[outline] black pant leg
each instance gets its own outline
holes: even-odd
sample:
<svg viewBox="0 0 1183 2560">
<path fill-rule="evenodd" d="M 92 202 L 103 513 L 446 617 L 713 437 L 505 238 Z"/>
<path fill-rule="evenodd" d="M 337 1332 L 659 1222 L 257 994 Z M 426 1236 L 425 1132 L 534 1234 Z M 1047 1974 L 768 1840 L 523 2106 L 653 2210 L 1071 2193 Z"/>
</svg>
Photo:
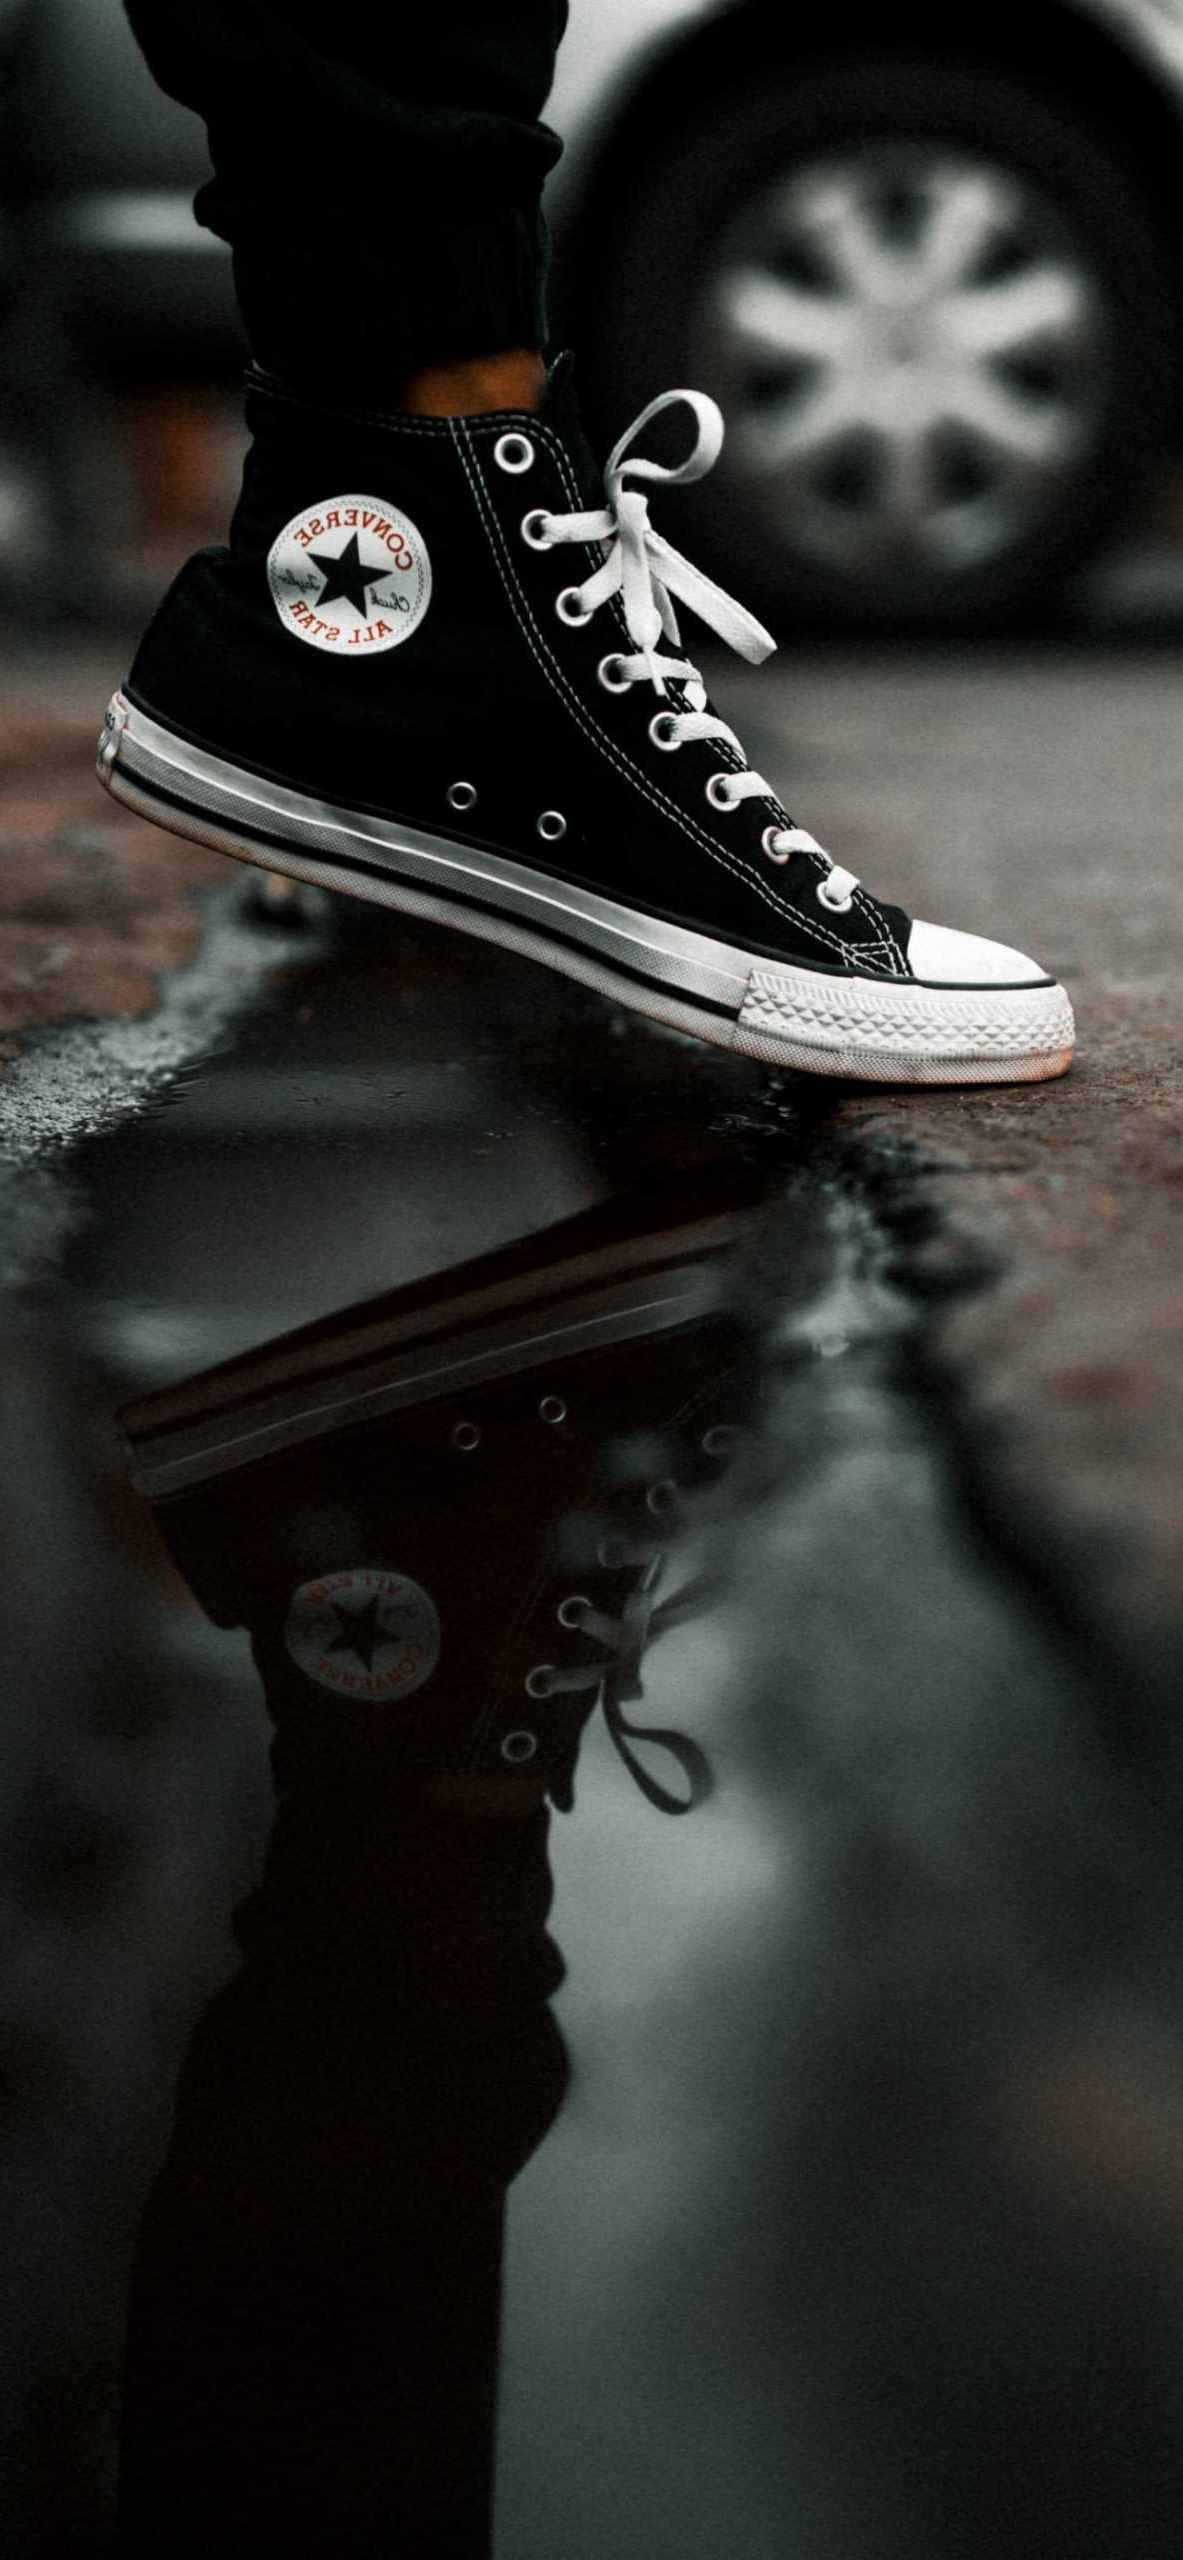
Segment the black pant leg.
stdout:
<svg viewBox="0 0 1183 2560">
<path fill-rule="evenodd" d="M 206 121 L 214 175 L 197 199 L 198 218 L 232 244 L 244 323 L 257 360 L 289 381 L 339 400 L 389 402 L 408 371 L 421 363 L 545 342 L 543 183 L 561 148 L 541 117 L 567 12 L 566 0 L 438 0 L 418 8 L 334 9 L 323 0 L 125 0 L 132 26 L 158 82 Z"/>
<path fill-rule="evenodd" d="M 550 1890 L 545 1813 L 477 1828 L 384 1801 L 372 1778 L 366 1787 L 282 1802 L 265 1877 L 237 1917 L 246 1962 L 200 2015 L 181 2073 L 173 2131 L 142 2220 L 128 2320 L 120 2479 L 120 2560 L 431 2560 L 489 2560 L 504 2205 L 508 2188 L 549 2128 L 566 2087 L 566 2052 L 546 1999 L 562 1967 L 544 1928 Z"/>
</svg>

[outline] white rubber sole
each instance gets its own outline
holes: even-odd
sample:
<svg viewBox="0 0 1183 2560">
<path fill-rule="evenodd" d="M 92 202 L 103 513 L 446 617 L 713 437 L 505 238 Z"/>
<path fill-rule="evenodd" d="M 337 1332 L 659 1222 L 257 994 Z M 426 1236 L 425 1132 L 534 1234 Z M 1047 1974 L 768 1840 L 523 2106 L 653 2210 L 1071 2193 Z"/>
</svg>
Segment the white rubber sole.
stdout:
<svg viewBox="0 0 1183 2560">
<path fill-rule="evenodd" d="M 841 975 L 772 961 L 635 910 L 482 849 L 328 803 L 252 773 L 191 744 L 115 694 L 97 753 L 99 778 L 115 797 L 154 823 L 221 851 L 295 878 L 451 926 L 554 968 L 629 1010 L 739 1053 L 797 1070 L 865 1080 L 926 1085 L 1041 1081 L 1065 1072 L 1074 1051 L 1074 1024 L 1069 1000 L 1056 983 L 962 987 Z"/>
</svg>

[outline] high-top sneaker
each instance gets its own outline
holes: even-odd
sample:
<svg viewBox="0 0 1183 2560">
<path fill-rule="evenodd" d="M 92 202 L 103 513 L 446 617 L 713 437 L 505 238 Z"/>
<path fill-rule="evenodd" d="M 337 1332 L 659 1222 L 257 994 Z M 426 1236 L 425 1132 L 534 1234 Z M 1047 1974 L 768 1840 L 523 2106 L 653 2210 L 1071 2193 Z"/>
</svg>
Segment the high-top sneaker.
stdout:
<svg viewBox="0 0 1183 2560">
<path fill-rule="evenodd" d="M 687 1587 L 663 1597 L 661 1567 L 684 1492 L 715 1479 L 733 1443 L 747 1338 L 717 1302 L 719 1265 L 751 1222 L 736 1170 L 727 1194 L 663 1224 L 660 1204 L 612 1201 L 523 1242 L 315 1325 L 132 1407 L 124 1417 L 134 1473 L 187 1580 L 215 1622 L 247 1626 L 276 1726 L 276 1780 L 327 1834 L 334 1800 L 356 1850 L 358 1805 L 413 1807 L 419 1798 L 460 1811 L 570 1804 L 580 1732 L 597 1702 L 638 1785 L 663 1810 L 681 1813 L 707 1793 L 711 1773 L 690 1736 L 634 1726 L 625 1710 L 640 1692 L 642 1652 L 658 1631 L 697 1602 Z"/>
<path fill-rule="evenodd" d="M 678 1813 L 707 1793 L 711 1771 L 690 1734 L 646 1732 L 628 1717 L 647 1642 L 702 1596 L 660 1568 L 685 1488 L 716 1480 L 731 1448 L 747 1335 L 723 1309 L 719 1273 L 764 1186 L 737 1159 L 694 1179 L 696 1209 L 620 1201 L 313 1326 L 130 1408 L 124 1418 L 135 1475 L 189 1584 L 216 1622 L 249 1627 L 273 1720 L 279 1802 L 262 1878 L 233 1916 L 241 1966 L 201 2013 L 181 2072 L 174 2129 L 141 2229 L 129 2322 L 119 2551 L 358 2557 L 385 2549 L 478 2560 L 489 2551 L 504 2192 L 547 2131 L 565 2090 L 566 2053 L 548 2005 L 564 1974 L 550 1926 L 549 1803 L 569 1808 L 581 1732 L 598 1699 L 632 1773 L 655 1804 Z"/>
<path fill-rule="evenodd" d="M 324 411 L 256 375 L 247 403 L 254 440 L 228 549 L 197 554 L 168 593 L 107 716 L 98 769 L 115 795 L 161 825 L 279 871 L 435 920 L 547 963 L 637 1012 L 746 1054 L 797 1069 L 915 1083 L 1035 1081 L 1064 1071 L 1075 1037 L 1068 998 L 1040 966 L 1004 945 L 919 922 L 873 897 L 791 817 L 712 706 L 679 637 L 674 597 L 753 663 L 774 646 L 767 632 L 652 529 L 640 483 L 693 481 L 718 455 L 723 421 L 704 395 L 680 390 L 652 403 L 614 447 L 599 488 L 562 358 L 539 411 L 447 419 Z M 679 402 L 690 411 L 695 441 L 687 459 L 671 469 L 633 450 L 655 413 Z"/>
</svg>

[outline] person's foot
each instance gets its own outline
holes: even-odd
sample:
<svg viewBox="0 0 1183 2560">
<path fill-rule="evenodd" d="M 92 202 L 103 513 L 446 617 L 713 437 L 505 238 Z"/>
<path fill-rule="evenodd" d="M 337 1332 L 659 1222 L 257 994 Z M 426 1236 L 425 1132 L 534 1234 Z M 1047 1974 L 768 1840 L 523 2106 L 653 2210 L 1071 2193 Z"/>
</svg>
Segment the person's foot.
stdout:
<svg viewBox="0 0 1183 2560">
<path fill-rule="evenodd" d="M 273 869 L 418 914 L 545 962 L 639 1013 L 749 1055 L 802 1070 L 911 1083 L 1036 1081 L 1064 1071 L 1075 1040 L 1068 997 L 1040 966 L 1006 945 L 919 922 L 878 901 L 798 827 L 712 707 L 679 638 L 672 597 L 754 662 L 773 647 L 767 632 L 652 530 L 638 483 L 698 478 L 718 453 L 723 425 L 712 401 L 685 391 L 651 404 L 613 450 L 599 491 L 564 361 L 557 365 L 540 410 L 448 418 L 329 414 L 259 380 L 248 403 L 255 440 L 228 550 L 197 554 L 166 597 L 107 716 L 98 770 L 112 793 L 158 823 Z M 690 459 L 670 470 L 630 451 L 639 432 L 666 402 L 687 404 L 697 431 Z"/>
</svg>

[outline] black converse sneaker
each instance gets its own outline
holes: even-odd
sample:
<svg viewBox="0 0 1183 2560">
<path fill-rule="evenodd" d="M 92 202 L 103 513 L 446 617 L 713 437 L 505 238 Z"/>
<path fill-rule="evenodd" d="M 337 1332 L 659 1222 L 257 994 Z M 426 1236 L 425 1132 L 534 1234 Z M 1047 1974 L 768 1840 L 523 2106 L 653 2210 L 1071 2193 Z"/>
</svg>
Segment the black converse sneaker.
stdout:
<svg viewBox="0 0 1183 2560">
<path fill-rule="evenodd" d="M 598 1703 L 636 1783 L 665 1812 L 685 1812 L 709 1790 L 709 1770 L 691 1737 L 630 1722 L 647 1644 L 702 1599 L 692 1584 L 662 1584 L 663 1560 L 687 1490 L 716 1478 L 734 1443 L 748 1335 L 718 1304 L 717 1268 L 746 1232 L 757 1187 L 739 1167 L 697 1188 L 695 1211 L 667 1215 L 655 1199 L 610 1201 L 525 1241 L 307 1328 L 128 1408 L 124 1420 L 134 1482 L 152 1503 L 175 1561 L 214 1622 L 248 1627 L 277 1730 L 276 1778 L 301 1796 L 345 1783 L 407 1808 L 424 1790 L 430 1803 L 495 1811 L 544 1799 L 568 1809 L 581 1731 Z"/>
<path fill-rule="evenodd" d="M 328 413 L 255 376 L 247 404 L 254 440 L 228 549 L 197 554 L 168 593 L 110 710 L 99 752 L 100 777 L 117 797 L 157 822 L 269 868 L 437 920 L 547 963 L 637 1012 L 749 1055 L 802 1070 L 915 1083 L 1032 1081 L 1062 1073 L 1073 1051 L 1073 1015 L 1063 990 L 1035 963 L 1001 944 L 917 922 L 872 897 L 791 818 L 713 709 L 679 639 L 674 597 L 753 663 L 774 646 L 764 628 L 653 531 L 638 482 L 690 482 L 711 466 L 722 440 L 721 414 L 704 395 L 680 390 L 653 402 L 615 446 L 598 489 L 564 358 L 553 370 L 541 411 L 449 419 Z M 632 451 L 646 423 L 673 402 L 688 407 L 697 432 L 689 458 L 669 469 Z"/>
</svg>

